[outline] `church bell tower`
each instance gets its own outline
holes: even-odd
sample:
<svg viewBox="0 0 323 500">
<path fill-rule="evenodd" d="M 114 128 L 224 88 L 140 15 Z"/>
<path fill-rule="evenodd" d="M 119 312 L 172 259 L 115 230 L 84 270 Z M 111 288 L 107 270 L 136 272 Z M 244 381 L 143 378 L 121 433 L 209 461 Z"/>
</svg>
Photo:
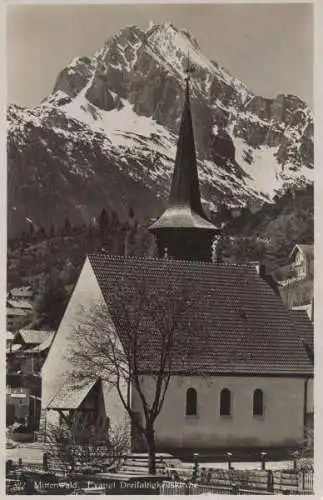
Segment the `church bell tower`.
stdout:
<svg viewBox="0 0 323 500">
<path fill-rule="evenodd" d="M 192 68 L 188 65 L 186 71 L 187 75 L 186 80 L 185 98 L 180 127 L 173 175 L 168 205 L 165 211 L 157 221 L 149 228 L 150 232 L 156 236 L 159 257 L 175 258 L 181 260 L 212 261 L 212 248 L 214 237 L 220 232 L 208 219 L 202 208 L 199 184 L 193 128 L 191 112 L 189 89 L 190 75 Z"/>
</svg>

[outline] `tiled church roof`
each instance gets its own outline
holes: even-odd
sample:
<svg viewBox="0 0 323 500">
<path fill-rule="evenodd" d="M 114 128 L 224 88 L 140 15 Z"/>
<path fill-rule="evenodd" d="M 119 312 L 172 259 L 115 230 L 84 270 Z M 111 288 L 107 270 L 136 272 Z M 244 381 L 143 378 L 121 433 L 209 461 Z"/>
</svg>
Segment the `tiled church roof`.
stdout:
<svg viewBox="0 0 323 500">
<path fill-rule="evenodd" d="M 293 376 L 313 374 L 313 365 L 303 344 L 313 345 L 313 332 L 311 323 L 304 315 L 292 313 L 285 308 L 280 299 L 269 286 L 257 273 L 253 266 L 141 258 L 129 258 L 99 254 L 91 254 L 89 260 L 120 336 L 122 339 L 122 322 L 115 311 L 111 298 L 122 282 L 129 292 L 130 300 L 136 301 L 136 283 L 144 283 L 147 291 L 166 297 L 172 289 L 176 289 L 179 296 L 185 290 L 185 297 L 189 296 L 190 306 L 186 311 L 181 332 L 177 332 L 172 367 L 173 373 L 216 374 L 287 375 Z M 159 337 L 152 327 L 148 340 L 140 350 L 140 370 L 145 371 L 158 366 Z"/>
</svg>

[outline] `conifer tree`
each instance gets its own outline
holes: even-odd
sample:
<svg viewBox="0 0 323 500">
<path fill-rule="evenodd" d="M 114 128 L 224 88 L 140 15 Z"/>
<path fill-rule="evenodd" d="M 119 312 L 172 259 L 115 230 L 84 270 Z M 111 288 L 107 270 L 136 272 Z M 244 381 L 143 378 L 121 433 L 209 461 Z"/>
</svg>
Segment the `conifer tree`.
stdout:
<svg viewBox="0 0 323 500">
<path fill-rule="evenodd" d="M 63 229 L 65 234 L 69 234 L 70 233 L 72 228 L 71 223 L 68 216 L 66 216 L 64 220 L 64 224 Z"/>
<path fill-rule="evenodd" d="M 109 224 L 109 220 L 106 209 L 104 208 L 103 208 L 98 219 L 99 226 L 100 230 L 101 236 L 105 233 L 106 229 L 107 228 Z"/>
</svg>

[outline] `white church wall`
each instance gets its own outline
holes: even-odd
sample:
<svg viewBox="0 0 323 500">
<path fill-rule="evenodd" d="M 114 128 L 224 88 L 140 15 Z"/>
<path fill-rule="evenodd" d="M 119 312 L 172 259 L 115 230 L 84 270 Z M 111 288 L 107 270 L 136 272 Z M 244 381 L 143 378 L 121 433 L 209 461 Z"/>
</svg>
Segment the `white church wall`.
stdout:
<svg viewBox="0 0 323 500">
<path fill-rule="evenodd" d="M 86 259 L 74 290 L 70 299 L 45 363 L 42 368 L 42 408 L 46 408 L 51 400 L 66 380 L 68 380 L 70 375 L 73 370 L 71 362 L 69 358 L 71 350 L 77 345 L 77 334 L 75 329 L 80 323 L 80 311 L 91 312 L 94 306 L 104 302 L 102 294 L 98 283 L 88 259 Z M 115 389 L 104 383 L 104 398 L 107 416 L 109 416 L 111 428 L 121 423 L 125 413 Z M 46 416 L 47 423 L 58 423 L 58 412 L 49 410 Z"/>
<path fill-rule="evenodd" d="M 301 442 L 303 438 L 304 398 L 304 379 L 298 378 L 276 377 L 254 377 L 220 376 L 216 377 L 180 376 L 174 376 L 171 380 L 161 413 L 156 421 L 156 437 L 159 449 L 168 447 L 181 448 L 243 447 L 261 447 L 292 446 Z M 220 391 L 224 388 L 230 389 L 232 397 L 232 411 L 230 416 L 220 416 Z M 186 392 L 189 387 L 195 388 L 197 392 L 197 416 L 186 416 Z M 253 394 L 255 389 L 262 389 L 264 396 L 264 416 L 253 416 Z M 146 394 L 153 394 L 153 381 L 146 376 L 143 385 Z M 134 404 L 136 408 L 140 409 L 140 403 L 134 394 Z"/>
<path fill-rule="evenodd" d="M 104 381 L 103 386 L 103 390 L 105 405 L 105 409 L 106 415 L 109 419 L 112 432 L 126 434 L 129 447 L 131 440 L 131 429 L 130 422 L 127 411 L 126 411 L 117 391 L 116 387 Z M 121 382 L 120 387 L 122 394 L 125 395 L 126 391 L 126 384 Z"/>
<path fill-rule="evenodd" d="M 93 306 L 102 296 L 100 289 L 89 262 L 88 259 L 86 259 L 75 287 L 50 349 L 46 360 L 42 368 L 42 407 L 46 408 L 50 401 L 57 392 L 72 371 L 72 367 L 69 358 L 69 353 L 73 344 L 74 331 L 80 320 L 80 312 L 81 308 L 90 311 Z"/>
</svg>

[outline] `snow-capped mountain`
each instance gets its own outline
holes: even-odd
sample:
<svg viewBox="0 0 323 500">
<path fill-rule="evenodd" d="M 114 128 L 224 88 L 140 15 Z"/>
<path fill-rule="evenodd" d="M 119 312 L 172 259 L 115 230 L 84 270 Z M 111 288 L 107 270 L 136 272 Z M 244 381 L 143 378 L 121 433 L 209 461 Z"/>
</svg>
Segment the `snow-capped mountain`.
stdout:
<svg viewBox="0 0 323 500">
<path fill-rule="evenodd" d="M 220 66 L 203 55 L 195 39 L 188 32 L 166 25 L 151 25 L 146 32 L 133 25 L 124 29 L 105 43 L 104 47 L 91 57 L 76 58 L 59 73 L 52 93 L 36 107 L 30 108 L 10 105 L 8 111 L 8 195 L 9 235 L 24 227 L 27 217 L 36 225 L 59 224 L 68 213 L 72 220 L 88 220 L 109 204 L 123 218 L 132 204 L 138 217 L 159 215 L 166 201 L 175 157 L 177 136 L 183 101 L 187 55 L 194 71 L 191 81 L 191 99 L 202 196 L 207 209 L 214 212 L 220 199 L 232 205 L 244 204 L 249 200 L 270 200 L 286 182 L 300 183 L 311 182 L 313 178 L 313 113 L 302 100 L 292 95 L 279 95 L 273 100 L 252 94 L 247 87 Z"/>
</svg>

